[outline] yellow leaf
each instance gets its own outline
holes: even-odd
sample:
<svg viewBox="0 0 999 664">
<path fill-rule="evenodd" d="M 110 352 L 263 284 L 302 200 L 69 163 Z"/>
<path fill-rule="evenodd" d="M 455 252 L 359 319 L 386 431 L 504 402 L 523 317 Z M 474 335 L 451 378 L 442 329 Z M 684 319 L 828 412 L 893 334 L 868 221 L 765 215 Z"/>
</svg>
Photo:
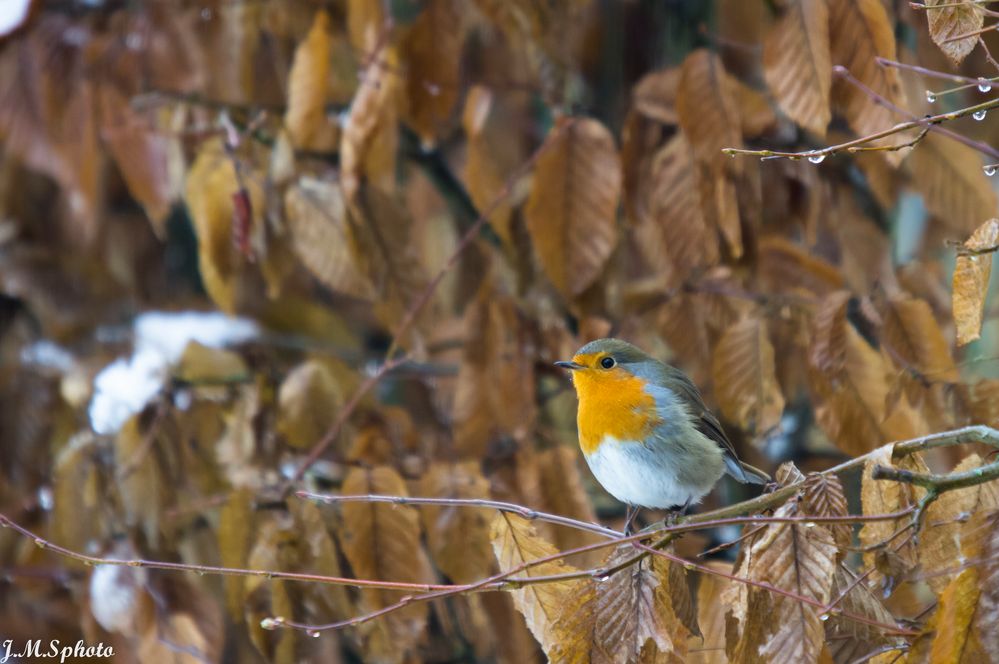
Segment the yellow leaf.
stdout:
<svg viewBox="0 0 999 664">
<path fill-rule="evenodd" d="M 977 44 L 978 36 L 971 36 L 963 39 L 948 41 L 954 37 L 974 32 L 983 26 L 984 14 L 981 7 L 971 4 L 951 3 L 946 0 L 926 0 L 925 4 L 931 7 L 943 4 L 949 5 L 938 9 L 928 9 L 924 12 L 927 17 L 929 32 L 932 39 L 955 65 L 959 65 Z"/>
<path fill-rule="evenodd" d="M 353 229 L 347 217 L 347 210 L 340 187 L 336 183 L 323 181 L 303 176 L 296 185 L 290 186 L 285 195 L 285 209 L 293 248 L 306 267 L 325 286 L 333 290 L 362 299 L 372 299 L 375 293 L 371 282 L 364 273 L 357 257 L 359 249 Z"/>
<path fill-rule="evenodd" d="M 231 492 L 219 513 L 219 520 L 216 530 L 221 565 L 236 568 L 245 568 L 248 560 L 250 539 L 254 524 L 254 516 L 251 491 L 244 487 Z M 226 605 L 231 616 L 236 619 L 241 618 L 244 610 L 244 595 L 245 577 L 233 575 L 224 578 Z"/>
<path fill-rule="evenodd" d="M 622 178 L 620 160 L 610 132 L 596 120 L 581 118 L 561 118 L 546 139 L 546 147 L 537 162 L 531 193 L 525 209 L 527 227 L 545 272 L 560 292 L 567 298 L 578 295 L 588 288 L 598 277 L 617 242 L 616 212 L 621 193 Z"/>
<path fill-rule="evenodd" d="M 218 383 L 233 382 L 245 379 L 249 376 L 249 370 L 245 362 L 239 354 L 230 350 L 207 347 L 195 341 L 191 341 L 185 348 L 181 357 L 173 372 L 174 377 L 179 380 L 191 383 Z"/>
<path fill-rule="evenodd" d="M 300 449 L 307 449 L 316 444 L 329 428 L 344 402 L 343 392 L 326 363 L 318 360 L 309 360 L 294 368 L 281 384 L 278 394 L 278 407 L 277 430 L 291 446 Z"/>
<path fill-rule="evenodd" d="M 329 33 L 329 16 L 325 10 L 318 10 L 311 28 L 304 41 L 297 47 L 289 76 L 287 109 L 284 121 L 295 147 L 302 149 L 317 149 L 316 140 L 327 123 L 326 116 L 326 95 L 330 73 L 331 41 Z"/>
<path fill-rule="evenodd" d="M 579 607 L 568 605 L 569 599 L 592 591 L 593 581 L 588 579 L 529 585 L 523 588 L 511 591 L 517 608 L 524 617 L 531 632 L 548 654 L 560 643 L 553 626 L 565 610 L 574 610 Z M 519 516 L 501 512 L 494 518 L 491 528 L 491 539 L 495 556 L 501 571 L 508 571 L 527 562 L 557 554 L 558 550 L 548 542 L 538 536 L 531 522 Z M 577 569 L 559 559 L 532 567 L 516 575 L 522 577 L 533 577 L 572 572 Z"/>
<path fill-rule="evenodd" d="M 777 424 L 783 412 L 784 400 L 775 373 L 774 349 L 768 336 L 766 323 L 757 316 L 751 316 L 738 321 L 728 328 L 715 347 L 712 370 L 717 400 L 725 417 L 744 429 L 754 432 L 766 432 Z"/>
<path fill-rule="evenodd" d="M 993 662 L 999 659 L 999 633 L 996 629 L 996 625 L 999 620 L 999 511 L 999 505 L 993 503 L 989 508 L 981 510 L 969 520 L 962 535 L 962 552 L 965 559 L 983 561 L 978 568 L 980 594 L 972 625 L 973 636 L 988 659 Z M 998 491 L 993 487 L 992 492 Z M 982 485 L 983 491 L 986 485 Z"/>
<path fill-rule="evenodd" d="M 974 251 L 984 251 L 995 247 L 999 241 L 999 219 L 991 219 L 976 229 L 964 244 L 964 248 L 973 253 L 969 255 L 958 255 L 953 278 L 952 308 L 957 330 L 957 345 L 964 345 L 980 337 L 983 312 L 992 263 L 992 253 L 975 254 Z"/>
<path fill-rule="evenodd" d="M 406 36 L 402 46 L 402 54 L 408 66 L 406 78 L 406 93 L 408 100 L 408 120 L 425 145 L 432 145 L 452 111 L 460 91 L 460 67 L 465 23 L 463 15 L 465 0 L 429 0 L 422 4 L 422 10 Z"/>
<path fill-rule="evenodd" d="M 832 81 L 832 63 L 830 59 L 828 8 L 826 0 L 797 0 L 788 7 L 780 20 L 771 30 L 764 41 L 763 55 L 764 75 L 768 85 L 781 108 L 792 120 L 820 137 L 824 137 L 831 116 L 830 103 L 830 92 Z"/>
<path fill-rule="evenodd" d="M 930 661 L 934 664 L 958 664 L 962 661 L 970 632 L 980 591 L 978 572 L 976 568 L 972 567 L 960 573 L 947 587 L 941 597 L 935 620 L 937 630 L 931 646 Z"/>
</svg>

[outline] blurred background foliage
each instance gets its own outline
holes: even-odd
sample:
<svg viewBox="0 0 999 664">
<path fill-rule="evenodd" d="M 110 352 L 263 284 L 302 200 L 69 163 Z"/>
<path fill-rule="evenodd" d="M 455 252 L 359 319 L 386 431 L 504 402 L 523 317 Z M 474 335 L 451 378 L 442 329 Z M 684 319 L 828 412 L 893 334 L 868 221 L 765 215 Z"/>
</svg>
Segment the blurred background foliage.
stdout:
<svg viewBox="0 0 999 664">
<path fill-rule="evenodd" d="M 75 552 L 415 582 L 471 582 L 495 572 L 487 511 L 354 504 L 331 510 L 283 496 L 288 483 L 328 491 L 501 499 L 581 519 L 619 524 L 624 510 L 595 484 L 575 449 L 574 396 L 553 363 L 589 339 L 610 334 L 628 339 L 689 372 L 718 411 L 744 459 L 771 470 L 785 460 L 815 470 L 891 441 L 967 424 L 999 422 L 996 315 L 986 301 L 982 339 L 958 348 L 951 299 L 954 247 L 996 214 L 996 192 L 975 149 L 932 133 L 911 150 L 838 154 L 820 162 L 724 156 L 725 146 L 807 150 L 889 127 L 900 118 L 828 72 L 841 63 L 875 92 L 918 117 L 984 100 L 976 87 L 929 102 L 922 74 L 876 66 L 878 56 L 975 77 L 989 73 L 985 48 L 937 47 L 925 15 L 902 1 L 458 0 L 38 1 L 0 43 L 0 511 Z M 397 600 L 399 592 L 86 566 L 55 557 L 6 529 L 0 532 L 0 636 L 114 642 L 123 661 L 536 661 L 542 653 L 508 597 L 497 592 L 417 605 L 360 627 L 311 639 L 302 632 L 261 630 L 260 619 L 277 615 L 314 623 L 345 619 Z M 975 141 L 994 143 L 999 126 L 992 116 L 947 125 Z M 537 524 L 539 534 L 562 550 L 594 541 L 586 534 Z M 143 319 L 143 313 L 214 310 L 239 319 Z M 692 555 L 730 532 L 687 536 L 679 547 Z M 725 484 L 708 503 L 736 501 L 743 488 Z M 331 441 L 315 463 L 303 464 L 324 436 Z M 942 452 L 930 467 L 949 468 L 958 458 Z M 988 271 L 969 277 L 984 294 Z"/>
</svg>

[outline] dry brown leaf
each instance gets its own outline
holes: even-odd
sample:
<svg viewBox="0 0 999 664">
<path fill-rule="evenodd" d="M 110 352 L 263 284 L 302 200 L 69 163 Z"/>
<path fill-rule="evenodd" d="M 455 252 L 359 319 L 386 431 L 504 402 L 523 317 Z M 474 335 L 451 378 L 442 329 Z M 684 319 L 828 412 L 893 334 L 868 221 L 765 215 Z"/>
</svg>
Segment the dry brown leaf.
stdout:
<svg viewBox="0 0 999 664">
<path fill-rule="evenodd" d="M 966 521 L 971 515 L 999 510 L 999 488 L 993 482 L 945 492 L 927 508 L 918 547 L 921 569 L 927 576 L 927 582 L 936 593 L 940 594 L 955 577 L 954 562 L 960 559 L 962 549 L 965 545 Z M 952 469 L 954 473 L 964 472 L 980 467 L 985 462 L 976 454 L 970 454 Z"/>
<path fill-rule="evenodd" d="M 101 122 L 101 138 L 114 160 L 130 194 L 144 209 L 158 235 L 165 234 L 165 221 L 176 193 L 172 187 L 169 167 L 170 151 L 170 138 L 156 130 L 151 121 L 133 110 L 127 97 L 112 85 L 102 85 L 99 90 Z"/>
<path fill-rule="evenodd" d="M 716 398 L 725 417 L 746 430 L 753 432 L 766 432 L 778 423 L 783 412 L 784 400 L 775 372 L 774 349 L 769 338 L 765 321 L 757 316 L 751 316 L 738 321 L 728 328 L 715 346 L 712 371 Z"/>
<path fill-rule="evenodd" d="M 469 583 L 487 577 L 495 567 L 489 539 L 490 510 L 463 506 L 443 506 L 427 505 L 420 508 L 431 556 L 439 569 L 456 583 Z M 431 465 L 420 481 L 420 495 L 435 498 L 487 499 L 490 495 L 488 480 L 483 476 L 477 460 L 451 464 L 438 462 Z"/>
<path fill-rule="evenodd" d="M 729 580 L 721 576 L 713 574 L 700 574 L 697 595 L 698 624 L 703 637 L 692 636 L 688 642 L 688 663 L 693 664 L 727 664 L 728 660 L 725 654 L 725 614 L 728 607 L 723 598 L 723 592 L 730 584 Z M 733 573 L 732 564 L 720 561 L 708 561 L 703 564 L 723 574 Z"/>
<path fill-rule="evenodd" d="M 985 657 L 994 662 L 999 656 L 999 632 L 995 629 L 999 618 L 999 512 L 994 505 L 972 515 L 965 527 L 962 543 L 963 559 L 982 561 L 977 568 L 980 592 L 972 626 L 973 636 L 976 642 L 980 645 Z"/>
<path fill-rule="evenodd" d="M 633 86 L 632 95 L 633 105 L 636 111 L 649 118 L 664 124 L 677 124 L 678 120 L 675 106 L 681 71 L 680 68 L 675 67 L 667 69 L 658 70 L 645 75 Z"/>
<path fill-rule="evenodd" d="M 833 612 L 826 624 L 826 636 L 833 660 L 838 664 L 847 664 L 867 655 L 879 648 L 889 645 L 900 645 L 904 643 L 900 638 L 887 635 L 883 628 Z M 841 563 L 837 568 L 830 596 L 835 600 L 842 596 L 837 605 L 843 613 L 864 617 L 872 621 L 886 625 L 893 625 L 895 620 L 892 614 L 874 592 L 864 582 L 857 582 L 857 575 Z"/>
<path fill-rule="evenodd" d="M 883 356 L 871 347 L 867 342 L 844 318 L 841 323 L 843 344 L 843 365 L 841 371 L 833 372 L 811 363 L 809 370 L 811 388 L 817 402 L 816 417 L 824 430 L 840 449 L 852 455 L 865 453 L 873 449 L 887 438 L 885 422 L 887 418 L 886 401 L 888 395 L 887 368 Z M 813 347 L 812 358 L 816 355 Z"/>
<path fill-rule="evenodd" d="M 668 657 L 667 661 L 684 661 L 689 633 L 673 607 L 678 597 L 685 596 L 690 605 L 689 592 L 681 568 L 679 575 L 672 574 L 671 568 L 678 566 L 657 556 L 651 556 L 618 572 L 602 582 L 578 585 L 554 627 L 554 649 L 547 652 L 552 661 L 580 664 L 636 661 L 650 639 L 660 655 Z M 604 564 L 611 568 L 635 556 L 635 548 L 625 543 L 613 551 Z"/>
<path fill-rule="evenodd" d="M 881 0 L 829 0 L 830 38 L 832 64 L 845 66 L 854 77 L 893 104 L 904 107 L 904 97 L 897 68 L 879 66 L 876 58 L 896 59 L 896 46 L 893 25 Z M 859 135 L 867 135 L 893 126 L 897 122 L 894 113 L 889 109 L 874 102 L 862 91 L 843 80 L 835 80 L 832 89 L 833 105 L 841 111 L 854 131 Z M 896 135 L 872 144 L 877 145 L 895 145 L 905 142 L 905 135 Z M 901 159 L 899 153 L 881 152 L 889 162 L 897 165 Z"/>
<path fill-rule="evenodd" d="M 205 346 L 195 341 L 191 341 L 186 346 L 180 358 L 172 372 L 174 378 L 181 381 L 195 384 L 204 383 L 209 384 L 235 382 L 247 379 L 250 373 L 246 363 L 236 351 Z"/>
<path fill-rule="evenodd" d="M 551 653 L 560 643 L 554 629 L 556 622 L 565 610 L 575 610 L 579 606 L 569 605 L 570 598 L 590 595 L 593 591 L 594 581 L 586 579 L 531 585 L 512 591 L 515 605 L 524 617 L 531 632 L 547 653 Z M 501 512 L 496 515 L 491 526 L 491 538 L 494 554 L 502 572 L 506 572 L 527 562 L 557 554 L 558 550 L 547 541 L 539 537 L 530 521 L 515 515 Z M 561 560 L 555 560 L 526 569 L 516 576 L 536 577 L 577 571 Z"/>
<path fill-rule="evenodd" d="M 914 369 L 931 381 L 957 382 L 958 374 L 956 366 L 950 352 L 950 347 L 929 305 L 923 300 L 912 298 L 895 298 L 886 303 L 883 314 L 883 322 L 882 339 L 899 357 L 904 368 Z"/>
<path fill-rule="evenodd" d="M 680 125 L 691 146 L 698 166 L 699 186 L 703 212 L 716 226 L 724 237 L 733 256 L 737 259 L 742 253 L 742 233 L 736 189 L 733 179 L 743 173 L 742 161 L 724 156 L 723 148 L 738 148 L 742 146 L 741 119 L 732 85 L 719 57 L 702 48 L 688 55 L 683 63 L 677 102 L 677 109 Z"/>
<path fill-rule="evenodd" d="M 871 478 L 871 471 L 877 465 L 892 466 L 916 472 L 928 472 L 927 466 L 918 455 L 907 455 L 893 462 L 894 444 L 888 444 L 875 451 L 865 463 L 862 479 L 861 494 L 863 515 L 878 515 L 899 512 L 917 504 L 925 494 L 925 489 L 908 484 L 886 480 L 875 480 Z M 860 541 L 863 546 L 870 547 L 886 542 L 902 527 L 910 523 L 911 516 L 905 515 L 890 521 L 870 521 L 865 523 L 860 531 Z M 885 554 L 904 562 L 906 571 L 916 565 L 916 549 L 911 541 L 906 542 L 904 538 L 892 540 L 886 547 L 864 553 L 865 566 L 875 566 L 879 554 Z M 881 584 L 890 590 L 898 580 L 885 577 L 883 569 L 876 569 L 872 578 L 881 580 Z"/>
<path fill-rule="evenodd" d="M 515 440 L 525 440 L 533 424 L 537 407 L 535 399 L 533 362 L 521 352 L 524 330 L 513 300 L 495 292 L 488 283 L 484 283 L 477 298 L 466 310 L 464 321 L 465 338 L 474 342 L 464 344 L 462 362 L 459 369 L 453 413 L 456 449 L 461 459 L 482 459 L 490 443 L 507 436 Z"/>
<path fill-rule="evenodd" d="M 315 445 L 331 426 L 345 400 L 343 390 L 327 364 L 313 358 L 293 368 L 281 384 L 278 393 L 278 414 L 276 428 L 288 444 L 299 449 L 307 449 Z"/>
<path fill-rule="evenodd" d="M 762 285 L 769 292 L 789 292 L 802 291 L 816 295 L 825 295 L 843 287 L 844 281 L 838 269 L 821 258 L 814 256 L 798 245 L 780 236 L 766 236 L 759 241 L 759 253 L 758 262 Z"/>
<path fill-rule="evenodd" d="M 340 562 L 340 553 L 331 533 L 331 517 L 325 516 L 331 512 L 310 501 L 292 498 L 287 500 L 289 509 L 294 516 L 300 537 L 300 567 L 310 573 L 334 577 L 344 577 Z M 303 604 L 307 606 L 311 617 L 318 622 L 327 622 L 346 619 L 358 613 L 346 586 L 319 584 L 308 584 L 300 589 Z"/>
<path fill-rule="evenodd" d="M 958 255 L 953 277 L 952 296 L 953 315 L 957 329 L 957 345 L 964 345 L 980 337 L 985 298 L 991 273 L 992 253 L 977 254 L 972 253 L 966 256 Z M 999 244 L 999 219 L 991 219 L 976 229 L 964 244 L 964 248 L 971 252 L 982 251 L 990 251 Z"/>
<path fill-rule="evenodd" d="M 343 525 L 342 548 L 356 578 L 426 583 L 431 579 L 429 563 L 421 543 L 419 515 L 414 507 L 377 503 L 350 502 L 343 505 Z M 415 603 L 367 625 L 362 631 L 369 657 L 386 662 L 401 662 L 405 654 L 421 637 L 427 622 L 427 604 Z M 405 483 L 401 476 L 390 467 L 381 466 L 370 469 L 354 467 L 344 480 L 341 492 L 345 495 L 407 495 Z M 362 589 L 359 606 L 362 613 L 375 610 L 399 600 L 401 594 L 375 589 Z"/>
<path fill-rule="evenodd" d="M 685 280 L 695 269 L 716 265 L 720 257 L 716 231 L 708 225 L 702 210 L 697 173 L 690 146 L 682 132 L 678 132 L 667 144 L 657 151 L 650 164 L 648 177 L 643 179 L 647 186 L 640 188 L 638 194 L 641 199 L 636 207 L 637 219 L 635 230 L 639 250 L 648 265 L 654 269 L 666 271 L 677 281 Z"/>
<path fill-rule="evenodd" d="M 805 526 L 794 523 L 776 523 L 767 526 L 753 543 L 749 557 L 748 576 L 755 580 L 768 583 L 784 590 L 825 604 L 829 601 L 836 565 L 837 548 L 828 530 L 818 525 Z M 754 588 L 749 590 L 749 608 L 742 626 L 742 637 L 738 648 L 749 661 L 817 662 L 824 644 L 824 628 L 818 607 Z M 798 515 L 798 505 L 793 501 L 778 508 L 774 517 L 789 517 Z M 760 602 L 767 604 L 769 611 L 760 611 Z"/>
<path fill-rule="evenodd" d="M 848 507 L 842 484 L 836 475 L 812 473 L 808 475 L 803 488 L 802 509 L 805 514 L 824 517 L 844 517 L 849 515 Z M 832 534 L 835 542 L 840 551 L 838 559 L 845 555 L 845 550 L 852 544 L 853 532 L 851 525 L 846 523 L 829 523 L 824 525 Z"/>
<path fill-rule="evenodd" d="M 542 492 L 546 511 L 590 523 L 597 521 L 591 502 L 582 484 L 579 466 L 579 454 L 575 445 L 558 445 L 542 452 L 538 457 Z M 595 543 L 601 539 L 597 534 L 572 528 L 559 528 L 554 531 L 556 546 L 561 550 L 567 550 Z M 583 555 L 576 558 L 576 561 L 596 562 L 595 558 Z"/>
<path fill-rule="evenodd" d="M 797 0 L 788 7 L 780 20 L 770 31 L 764 41 L 763 56 L 764 75 L 768 85 L 781 108 L 789 117 L 803 127 L 823 138 L 831 116 L 830 95 L 832 80 L 832 64 L 830 58 L 828 8 L 826 0 Z"/>
<path fill-rule="evenodd" d="M 329 15 L 324 9 L 316 12 L 312 26 L 304 41 L 297 47 L 289 76 L 287 109 L 284 120 L 285 126 L 295 147 L 302 149 L 321 149 L 317 142 L 327 124 L 326 113 L 326 95 L 330 73 L 332 39 L 329 32 Z"/>
<path fill-rule="evenodd" d="M 363 272 L 357 256 L 359 250 L 353 229 L 347 218 L 347 212 L 341 189 L 337 184 L 302 176 L 297 185 L 289 188 L 285 195 L 285 207 L 292 245 L 298 256 L 313 275 L 324 285 L 333 290 L 362 299 L 373 299 L 374 289 L 369 277 Z"/>
<path fill-rule="evenodd" d="M 680 125 L 693 149 L 697 161 L 734 174 L 741 172 L 742 161 L 729 159 L 721 150 L 726 147 L 740 148 L 742 144 L 740 115 L 731 88 L 728 84 L 727 74 L 719 57 L 703 48 L 689 54 L 683 62 L 677 98 L 677 110 Z"/>
<path fill-rule="evenodd" d="M 579 118 L 561 118 L 548 136 L 544 150 L 537 162 L 531 193 L 525 208 L 527 227 L 544 271 L 562 295 L 569 298 L 579 295 L 597 279 L 617 242 L 616 213 L 621 193 L 622 178 L 620 161 L 613 138 L 607 129 L 596 120 Z"/>
<path fill-rule="evenodd" d="M 432 145 L 452 111 L 460 93 L 460 79 L 461 51 L 464 39 L 464 0 L 431 0 L 423 3 L 419 16 L 409 30 L 402 44 L 402 56 L 407 64 L 406 87 L 408 120 L 425 145 Z"/>
<path fill-rule="evenodd" d="M 340 145 L 341 186 L 347 201 L 352 201 L 364 183 L 393 192 L 396 173 L 396 155 L 399 141 L 398 126 L 398 111 L 401 83 L 397 73 L 398 57 L 392 48 L 383 47 L 370 53 L 368 65 L 361 76 L 361 83 L 355 95 L 342 130 Z M 363 0 L 364 4 L 377 4 Z"/>
<path fill-rule="evenodd" d="M 999 199 L 989 179 L 983 172 L 980 154 L 975 150 L 958 142 L 931 132 L 925 137 L 907 160 L 911 166 L 913 184 L 923 195 L 928 210 L 938 219 L 952 229 L 962 232 L 970 232 L 981 224 L 983 220 L 994 217 L 999 206 Z"/>
<path fill-rule="evenodd" d="M 947 0 L 926 0 L 925 4 L 930 7 L 944 4 L 948 6 L 937 9 L 928 9 L 924 12 L 927 18 L 930 36 L 943 52 L 955 65 L 959 65 L 978 43 L 978 36 L 971 36 L 963 39 L 948 41 L 957 36 L 974 32 L 983 27 L 984 14 L 980 7 L 972 3 L 963 4 L 947 2 Z"/>
</svg>

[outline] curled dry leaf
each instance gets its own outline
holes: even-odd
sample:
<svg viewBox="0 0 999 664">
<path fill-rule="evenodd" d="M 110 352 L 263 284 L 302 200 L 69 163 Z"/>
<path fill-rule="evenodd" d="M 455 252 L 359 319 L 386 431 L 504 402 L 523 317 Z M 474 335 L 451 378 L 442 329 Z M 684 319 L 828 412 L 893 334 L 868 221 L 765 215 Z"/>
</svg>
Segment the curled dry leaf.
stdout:
<svg viewBox="0 0 999 664">
<path fill-rule="evenodd" d="M 832 80 L 832 64 L 830 58 L 828 11 L 827 0 L 797 0 L 789 5 L 781 19 L 770 31 L 764 41 L 763 54 L 764 76 L 769 87 L 781 108 L 792 120 L 820 137 L 824 137 L 831 116 L 830 103 L 830 92 Z"/>
<path fill-rule="evenodd" d="M 845 66 L 854 77 L 893 104 L 904 107 L 904 97 L 897 69 L 879 66 L 876 58 L 896 59 L 896 46 L 893 25 L 881 0 L 829 0 L 830 37 L 832 64 Z M 894 113 L 889 109 L 874 102 L 862 91 L 842 79 L 833 82 L 832 95 L 834 106 L 841 111 L 854 131 L 859 135 L 867 135 L 893 126 L 896 121 Z M 905 142 L 905 135 L 896 135 L 872 144 L 877 145 L 897 145 Z M 889 162 L 896 165 L 902 160 L 898 152 L 881 152 Z"/>
<path fill-rule="evenodd" d="M 453 581 L 459 583 L 469 583 L 488 576 L 495 567 L 489 539 L 490 510 L 483 508 L 427 505 L 420 508 L 431 556 L 439 569 Z M 420 480 L 420 495 L 437 498 L 486 499 L 490 497 L 488 481 L 482 474 L 478 461 L 452 463 L 434 462 Z"/>
<path fill-rule="evenodd" d="M 433 144 L 444 123 L 450 116 L 460 92 L 460 79 L 461 51 L 464 39 L 464 18 L 465 0 L 430 0 L 424 3 L 419 15 L 404 39 L 401 54 L 408 66 L 405 81 L 408 120 L 425 144 Z"/>
<path fill-rule="evenodd" d="M 980 7 L 972 3 L 955 3 L 944 0 L 926 0 L 925 4 L 930 7 L 946 5 L 937 9 L 928 9 L 924 12 L 927 18 L 930 36 L 943 52 L 955 65 L 959 65 L 978 43 L 977 35 L 951 41 L 955 37 L 974 32 L 982 28 L 985 14 Z"/>
<path fill-rule="evenodd" d="M 771 292 L 802 292 L 814 295 L 826 295 L 844 287 L 844 279 L 839 270 L 825 260 L 810 254 L 802 247 L 782 237 L 776 236 L 769 236 L 761 239 L 758 246 L 761 285 Z"/>
<path fill-rule="evenodd" d="M 969 232 L 980 224 L 982 220 L 995 216 L 999 203 L 999 199 L 989 179 L 983 172 L 980 154 L 972 148 L 946 137 L 931 132 L 920 143 L 918 149 L 914 149 L 906 160 L 912 171 L 912 183 L 922 194 L 927 207 L 932 214 L 949 227 L 964 233 Z"/>
<path fill-rule="evenodd" d="M 957 331 L 957 345 L 964 345 L 980 337 L 985 298 L 991 273 L 992 252 L 999 243 L 999 219 L 991 219 L 976 229 L 963 246 L 969 255 L 958 255 L 953 276 L 952 308 Z"/>
<path fill-rule="evenodd" d="M 525 210 L 527 227 L 543 269 L 562 295 L 569 298 L 579 295 L 597 279 L 617 242 L 616 213 L 621 193 L 622 177 L 620 160 L 611 133 L 596 120 L 581 118 L 561 118 L 552 129 L 537 163 L 531 192 Z"/>
<path fill-rule="evenodd" d="M 316 141 L 327 127 L 326 110 L 326 92 L 329 84 L 332 40 L 329 31 L 329 14 L 321 8 L 316 14 L 311 28 L 305 39 L 296 49 L 288 84 L 288 101 L 284 121 L 294 146 L 301 149 L 320 149 L 324 147 Z"/>
<path fill-rule="evenodd" d="M 632 91 L 632 99 L 635 110 L 644 116 L 664 124 L 676 125 L 679 120 L 675 109 L 681 71 L 679 68 L 674 67 L 652 72 L 646 75 L 635 84 Z"/>
<path fill-rule="evenodd" d="M 558 619 L 566 612 L 576 612 L 592 594 L 594 582 L 588 579 L 581 579 L 529 585 L 523 588 L 511 591 L 515 605 L 524 618 L 530 631 L 542 646 L 545 652 L 551 654 L 559 644 L 559 639 L 554 628 Z M 558 550 L 552 544 L 538 536 L 531 522 L 514 514 L 499 512 L 492 522 L 490 537 L 497 562 L 501 571 L 506 572 L 527 562 L 557 554 Z M 536 577 L 573 572 L 577 569 L 561 560 L 554 560 L 525 570 L 516 576 Z"/>
<path fill-rule="evenodd" d="M 750 316 L 735 323 L 727 329 L 715 347 L 712 372 L 716 398 L 725 417 L 749 432 L 767 432 L 778 423 L 783 412 L 784 400 L 775 372 L 774 350 L 769 338 L 765 321 L 758 316 Z"/>
<path fill-rule="evenodd" d="M 430 578 L 429 562 L 421 544 L 419 516 L 414 507 L 377 503 L 350 502 L 343 505 L 343 523 L 342 548 L 356 578 L 413 582 L 428 582 Z M 361 629 L 369 656 L 383 662 L 402 662 L 405 652 L 416 644 L 424 630 L 427 619 L 427 605 L 416 602 L 379 620 L 367 624 Z M 344 495 L 407 495 L 405 482 L 395 470 L 385 465 L 373 468 L 354 468 L 348 474 L 341 489 Z M 375 589 L 362 589 L 359 606 L 362 612 L 376 610 L 399 600 L 399 593 Z"/>
<path fill-rule="evenodd" d="M 691 664 L 726 664 L 728 660 L 725 654 L 725 637 L 726 631 L 725 614 L 728 607 L 723 598 L 723 592 L 731 583 L 727 578 L 714 574 L 700 574 L 697 592 L 697 619 L 702 636 L 692 636 L 688 641 L 688 650 L 687 661 Z M 720 561 L 708 561 L 703 564 L 722 574 L 732 575 L 732 564 Z"/>
<path fill-rule="evenodd" d="M 597 583 L 580 583 L 566 602 L 560 617 L 554 625 L 554 649 L 547 651 L 551 660 L 576 664 L 594 664 L 608 662 L 654 661 L 683 662 L 687 653 L 687 641 L 691 633 L 678 616 L 674 605 L 679 600 L 688 607 L 692 606 L 682 568 L 657 556 L 650 556 Z M 634 557 L 637 551 L 629 544 L 624 544 L 613 550 L 604 565 L 612 567 Z M 647 658 L 652 653 L 642 653 L 650 641 L 656 652 L 655 659 Z M 680 574 L 670 572 L 675 566 Z"/>
<path fill-rule="evenodd" d="M 972 625 L 981 590 L 978 569 L 973 566 L 962 571 L 947 587 L 941 596 L 938 608 L 929 624 L 937 630 L 930 647 L 929 661 L 935 664 L 957 664 L 961 662 L 983 661 L 972 633 Z"/>
</svg>

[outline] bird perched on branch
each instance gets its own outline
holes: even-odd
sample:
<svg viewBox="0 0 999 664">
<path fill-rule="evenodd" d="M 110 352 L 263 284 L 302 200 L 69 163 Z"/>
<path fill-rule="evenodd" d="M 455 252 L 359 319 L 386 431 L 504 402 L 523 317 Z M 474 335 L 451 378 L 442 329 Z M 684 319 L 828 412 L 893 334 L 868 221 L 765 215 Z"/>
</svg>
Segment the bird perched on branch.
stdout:
<svg viewBox="0 0 999 664">
<path fill-rule="evenodd" d="M 765 484 L 771 480 L 766 473 L 739 460 L 732 444 L 723 431 L 717 418 L 707 409 L 697 388 L 684 373 L 651 357 L 634 345 L 618 339 L 606 338 L 590 342 L 578 350 L 571 361 L 559 361 L 554 364 L 570 371 L 579 402 L 577 420 L 580 446 L 594 476 L 609 493 L 629 506 L 625 532 L 629 532 L 639 507 L 686 509 L 703 498 L 725 472 L 742 483 Z"/>
</svg>

